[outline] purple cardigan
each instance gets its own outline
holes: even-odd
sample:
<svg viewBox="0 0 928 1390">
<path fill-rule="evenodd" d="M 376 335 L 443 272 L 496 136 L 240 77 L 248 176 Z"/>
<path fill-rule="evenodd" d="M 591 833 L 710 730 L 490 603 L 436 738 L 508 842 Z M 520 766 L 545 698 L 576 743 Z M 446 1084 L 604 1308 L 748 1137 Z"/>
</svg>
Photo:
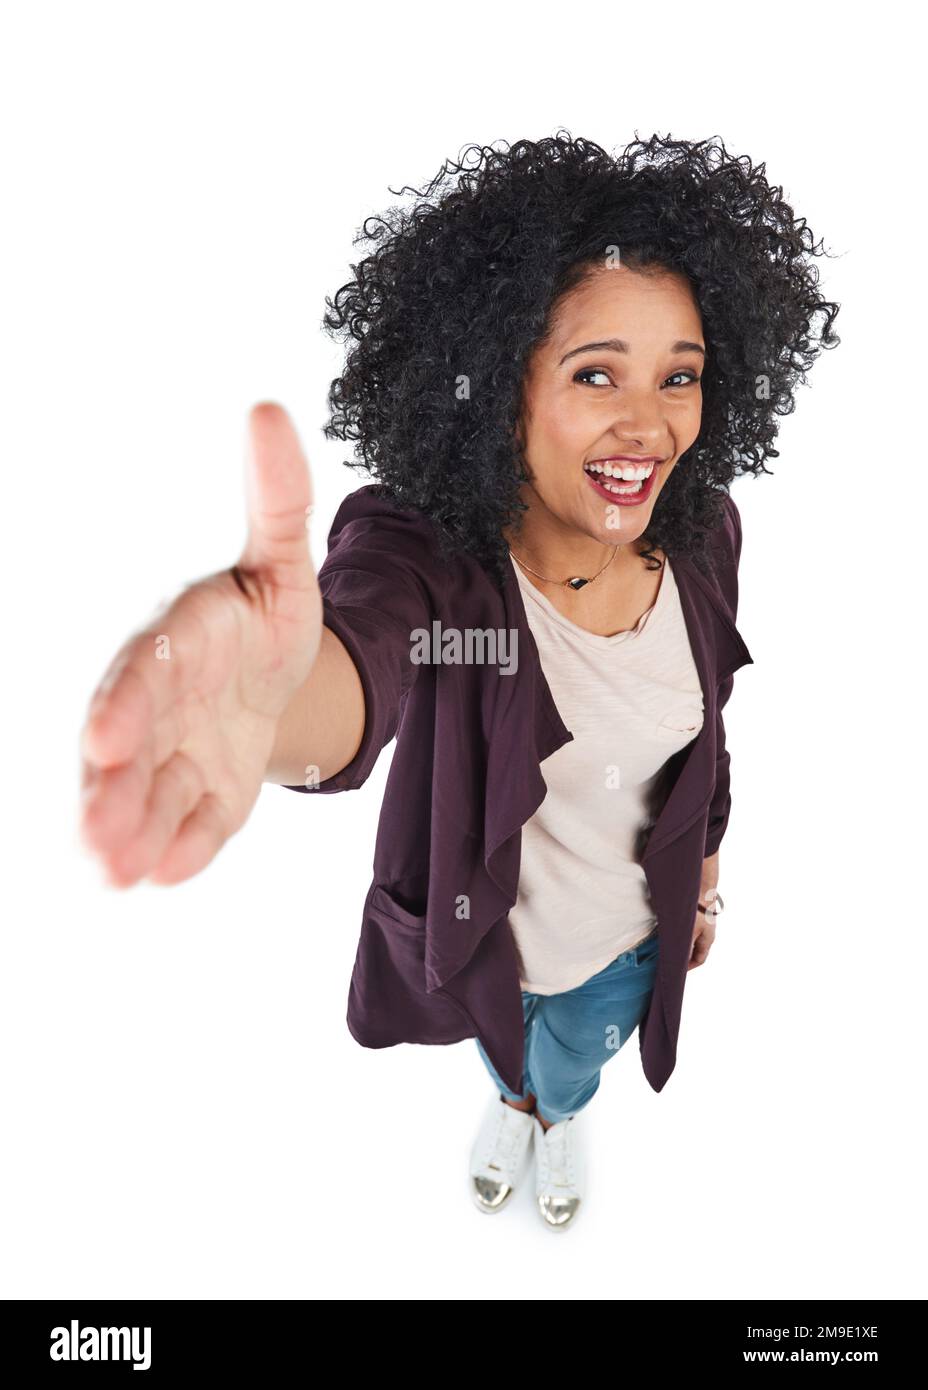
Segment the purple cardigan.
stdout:
<svg viewBox="0 0 928 1390">
<path fill-rule="evenodd" d="M 510 566 L 502 594 L 484 568 L 473 558 L 440 559 L 433 522 L 419 511 L 401 509 L 370 483 L 347 496 L 336 513 L 319 577 L 326 625 L 341 639 L 358 669 L 366 703 L 365 731 L 357 754 L 343 770 L 314 786 L 292 786 L 292 791 L 334 792 L 361 787 L 385 745 L 397 735 L 376 836 L 372 881 L 366 896 L 347 1009 L 348 1029 L 362 1046 L 377 1048 L 406 1043 L 449 1044 L 478 1036 L 500 1077 L 512 1090 L 522 1090 L 523 1024 L 518 955 L 507 913 L 517 900 L 522 828 L 547 795 L 539 764 L 573 737 L 562 721 L 542 670 L 516 576 Z M 737 505 L 726 495 L 723 521 L 713 541 L 715 578 L 707 578 L 685 556 L 671 560 L 704 698 L 704 722 L 698 737 L 671 761 L 674 777 L 640 855 L 659 929 L 659 973 L 638 1037 L 643 1069 L 651 1088 L 660 1091 L 673 1071 L 703 859 L 718 849 L 730 815 L 729 766 L 722 715 L 737 669 L 753 660 L 735 625 L 741 529 Z M 425 664 L 412 658 L 415 629 L 432 631 L 436 619 L 447 628 L 516 632 L 517 669 L 505 675 L 503 664 Z"/>
</svg>

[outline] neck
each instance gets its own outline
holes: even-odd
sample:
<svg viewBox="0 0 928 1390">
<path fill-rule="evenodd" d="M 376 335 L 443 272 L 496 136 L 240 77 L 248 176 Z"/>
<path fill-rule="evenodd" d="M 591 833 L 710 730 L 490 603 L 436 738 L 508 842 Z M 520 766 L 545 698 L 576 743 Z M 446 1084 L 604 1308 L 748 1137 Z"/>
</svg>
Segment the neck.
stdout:
<svg viewBox="0 0 928 1390">
<path fill-rule="evenodd" d="M 517 559 L 530 566 L 542 576 L 558 582 L 575 575 L 589 578 L 597 573 L 612 560 L 611 569 L 615 570 L 637 559 L 638 552 L 633 543 L 600 541 L 566 524 L 545 508 L 530 504 L 528 511 L 522 514 L 521 528 L 505 528 L 504 538 Z"/>
</svg>

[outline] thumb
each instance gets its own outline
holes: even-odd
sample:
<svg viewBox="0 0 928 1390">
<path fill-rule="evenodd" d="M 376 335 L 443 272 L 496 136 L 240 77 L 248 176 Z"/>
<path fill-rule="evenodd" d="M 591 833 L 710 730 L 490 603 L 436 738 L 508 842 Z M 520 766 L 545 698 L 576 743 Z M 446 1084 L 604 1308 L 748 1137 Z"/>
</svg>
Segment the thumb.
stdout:
<svg viewBox="0 0 928 1390">
<path fill-rule="evenodd" d="M 290 582 L 294 581 L 293 567 L 312 569 L 308 535 L 309 521 L 312 513 L 313 493 L 309 467 L 293 424 L 283 407 L 273 402 L 263 402 L 252 407 L 248 417 L 245 465 L 245 477 L 248 532 L 241 562 L 246 571 L 290 571 Z"/>
</svg>

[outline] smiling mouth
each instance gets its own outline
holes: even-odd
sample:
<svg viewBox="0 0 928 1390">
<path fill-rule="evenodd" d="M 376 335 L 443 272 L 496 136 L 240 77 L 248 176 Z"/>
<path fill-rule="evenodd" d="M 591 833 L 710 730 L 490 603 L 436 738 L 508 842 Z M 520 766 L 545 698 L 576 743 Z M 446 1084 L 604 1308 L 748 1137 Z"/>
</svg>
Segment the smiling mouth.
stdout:
<svg viewBox="0 0 928 1390">
<path fill-rule="evenodd" d="M 645 490 L 657 466 L 653 461 L 638 465 L 617 461 L 613 462 L 583 464 L 584 470 L 600 487 L 617 496 L 633 496 Z"/>
</svg>

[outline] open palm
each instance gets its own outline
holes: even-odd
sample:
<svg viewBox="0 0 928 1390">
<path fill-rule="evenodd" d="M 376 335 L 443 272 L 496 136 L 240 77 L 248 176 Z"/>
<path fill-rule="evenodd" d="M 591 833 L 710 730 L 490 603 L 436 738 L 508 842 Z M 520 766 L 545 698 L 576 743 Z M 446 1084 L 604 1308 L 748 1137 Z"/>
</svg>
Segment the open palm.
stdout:
<svg viewBox="0 0 928 1390">
<path fill-rule="evenodd" d="M 144 877 L 161 884 L 176 883 L 198 873 L 245 822 L 260 792 L 280 715 L 312 669 L 322 634 L 322 601 L 309 547 L 307 525 L 313 499 L 309 469 L 288 414 L 277 404 L 262 403 L 250 411 L 247 467 L 248 537 L 239 564 L 195 582 L 123 646 L 112 661 L 91 702 L 82 736 L 82 840 L 103 861 L 109 882 L 122 888 Z"/>
</svg>

